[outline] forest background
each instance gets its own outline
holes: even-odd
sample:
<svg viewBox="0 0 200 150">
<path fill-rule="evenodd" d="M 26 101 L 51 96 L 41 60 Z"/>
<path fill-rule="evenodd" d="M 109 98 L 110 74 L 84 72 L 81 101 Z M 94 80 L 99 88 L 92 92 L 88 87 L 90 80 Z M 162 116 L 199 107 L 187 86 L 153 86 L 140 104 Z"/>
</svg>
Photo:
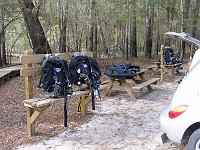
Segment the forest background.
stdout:
<svg viewBox="0 0 200 150">
<path fill-rule="evenodd" d="M 131 59 L 138 57 L 144 57 L 147 59 L 151 59 L 153 55 L 158 55 L 160 50 L 160 45 L 169 43 L 176 45 L 179 54 L 182 59 L 187 50 L 190 45 L 187 44 L 176 39 L 169 41 L 164 35 L 164 33 L 169 31 L 190 33 L 189 34 L 193 37 L 198 39 L 200 35 L 199 28 L 199 16 L 200 0 L 0 0 L 0 67 L 12 65 L 12 57 L 15 56 L 19 57 L 26 50 L 32 50 L 34 54 L 57 52 L 81 51 L 81 49 L 86 49 L 90 51 L 93 51 L 94 57 L 100 59 L 106 56 L 119 57 L 123 58 L 124 60 Z"/>
</svg>

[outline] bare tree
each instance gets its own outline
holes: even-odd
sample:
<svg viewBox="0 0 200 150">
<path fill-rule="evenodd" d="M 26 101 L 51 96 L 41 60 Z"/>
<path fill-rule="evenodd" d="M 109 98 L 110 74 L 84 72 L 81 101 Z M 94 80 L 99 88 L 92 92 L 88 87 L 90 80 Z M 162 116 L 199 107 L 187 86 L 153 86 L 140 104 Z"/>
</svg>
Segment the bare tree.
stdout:
<svg viewBox="0 0 200 150">
<path fill-rule="evenodd" d="M 196 34 L 198 30 L 197 27 L 199 12 L 200 4 L 200 0 L 196 0 L 196 1 L 192 14 L 193 14 L 192 19 L 193 17 L 192 22 L 192 29 L 191 33 L 192 37 L 195 37 L 196 39 L 197 35 L 198 34 Z"/>
<path fill-rule="evenodd" d="M 5 39 L 6 33 L 6 28 L 15 20 L 17 20 L 13 18 L 6 23 L 5 19 L 6 17 L 6 5 L 5 7 L 6 2 L 4 0 L 2 4 L 2 9 L 0 10 L 1 14 L 0 13 L 1 17 L 1 22 L 2 20 L 1 24 L 0 37 L 0 67 L 2 67 L 8 65 L 7 61 L 6 50 L 6 37 Z"/>
<path fill-rule="evenodd" d="M 153 4 L 150 3 L 152 2 L 146 2 L 146 5 L 147 15 L 145 19 L 145 34 L 144 47 L 145 57 L 149 59 L 151 58 L 152 48 L 152 44 L 153 40 L 152 42 L 153 34 L 152 35 L 153 31 L 152 33 L 153 26 L 152 28 L 153 18 Z"/>
<path fill-rule="evenodd" d="M 43 2 L 43 0 L 38 0 L 37 5 L 37 7 L 35 7 L 34 2 L 33 4 L 32 0 L 18 0 L 19 6 L 21 8 L 24 18 L 25 24 L 27 28 L 32 44 L 32 46 L 34 53 L 38 54 L 41 53 L 50 53 L 52 52 L 49 44 L 47 40 L 42 26 L 40 22 L 38 17 L 40 8 Z"/>
<path fill-rule="evenodd" d="M 0 45 L 1 49 L 0 47 L 1 53 L 1 64 L 0 62 L 1 66 L 6 66 L 7 64 L 6 59 L 6 55 L 5 40 L 5 18 L 4 20 L 5 16 L 5 7 L 3 7 L 1 11 L 2 19 L 2 31 L 0 35 L 0 40 L 1 38 L 0 43 Z"/>
<path fill-rule="evenodd" d="M 167 20 L 166 24 L 167 24 L 168 31 L 173 31 L 173 24 L 175 13 L 175 8 L 176 0 L 167 0 L 166 2 L 167 8 L 166 6 L 167 16 Z"/>
<path fill-rule="evenodd" d="M 89 51 L 93 51 L 93 47 L 94 45 L 93 46 L 94 42 L 93 44 L 94 39 L 93 41 L 94 31 L 94 25 L 95 13 L 94 8 L 95 10 L 95 2 L 96 4 L 95 0 L 92 0 L 91 7 L 91 15 L 90 28 L 89 43 Z"/>
<path fill-rule="evenodd" d="M 137 38 L 136 25 L 137 27 L 136 20 L 136 2 L 137 1 L 133 0 L 131 4 L 130 5 L 131 9 L 130 10 L 131 14 L 130 21 L 130 54 L 131 58 L 136 57 L 137 57 Z"/>
<path fill-rule="evenodd" d="M 123 54 L 125 54 L 124 57 L 126 59 L 128 59 L 129 54 L 128 50 L 129 46 L 129 40 L 128 42 L 129 38 L 128 36 L 129 36 L 128 30 L 129 32 L 129 21 L 127 16 L 125 24 L 123 26 L 123 45 L 124 49 L 123 47 L 125 53 Z M 124 3 L 124 10 L 127 15 L 129 12 L 129 0 L 125 0 Z"/>
<path fill-rule="evenodd" d="M 190 8 L 189 10 L 190 6 L 190 0 L 181 0 L 182 4 L 182 27 L 181 25 L 182 29 L 181 28 L 182 32 L 186 32 L 190 31 L 188 29 L 188 24 L 189 12 Z M 180 54 L 180 59 L 183 60 L 183 56 L 185 53 L 185 49 L 186 45 L 185 47 L 186 42 L 184 41 L 183 40 L 181 46 L 182 44 L 182 52 L 180 52 L 181 56 Z"/>
<path fill-rule="evenodd" d="M 60 0 L 59 2 L 59 23 L 60 33 L 59 48 L 59 52 L 61 52 L 62 53 L 67 51 L 67 36 L 66 38 L 67 34 L 67 20 L 68 6 L 68 2 L 67 0 L 66 4 L 61 4 Z"/>
</svg>

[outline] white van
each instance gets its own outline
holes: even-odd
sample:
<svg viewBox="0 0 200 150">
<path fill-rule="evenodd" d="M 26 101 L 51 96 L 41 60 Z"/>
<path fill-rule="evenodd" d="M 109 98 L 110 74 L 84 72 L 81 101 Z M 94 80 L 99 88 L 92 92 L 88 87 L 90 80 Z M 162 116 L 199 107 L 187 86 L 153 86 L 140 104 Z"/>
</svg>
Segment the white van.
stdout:
<svg viewBox="0 0 200 150">
<path fill-rule="evenodd" d="M 166 107 L 160 116 L 160 125 L 161 129 L 164 133 L 162 137 L 165 135 L 172 141 L 177 142 L 175 143 L 180 143 L 188 138 L 189 138 L 188 145 L 188 149 L 191 150 L 200 150 L 200 49 L 198 49 L 195 53 L 190 66 L 189 70 L 183 79 L 175 93 L 171 102 L 169 106 Z M 200 47 L 200 41 L 191 37 L 188 35 L 184 33 L 180 33 L 168 32 L 167 35 L 170 35 L 175 36 L 181 38 L 181 39 L 192 43 Z"/>
</svg>

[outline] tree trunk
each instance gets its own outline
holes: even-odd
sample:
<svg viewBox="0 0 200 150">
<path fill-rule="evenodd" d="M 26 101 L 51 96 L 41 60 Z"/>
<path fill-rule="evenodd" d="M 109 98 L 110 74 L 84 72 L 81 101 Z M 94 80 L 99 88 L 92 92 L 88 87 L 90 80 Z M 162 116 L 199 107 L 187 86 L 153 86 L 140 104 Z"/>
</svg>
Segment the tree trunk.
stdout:
<svg viewBox="0 0 200 150">
<path fill-rule="evenodd" d="M 135 0 L 134 0 L 130 6 L 131 6 L 131 10 L 132 14 L 130 26 L 130 54 L 131 58 L 136 57 L 137 57 L 137 40 L 136 25 L 136 5 Z"/>
<path fill-rule="evenodd" d="M 2 43 L 1 40 L 1 36 L 0 39 L 0 68 L 3 67 L 2 58 L 1 54 L 2 52 L 2 48 L 1 47 Z"/>
<path fill-rule="evenodd" d="M 182 32 L 188 32 L 188 24 L 189 12 L 190 4 L 190 0 L 184 0 L 184 3 L 182 3 Z M 179 59 L 183 60 L 183 54 L 184 56 L 185 52 L 186 47 L 185 49 L 186 45 L 185 47 L 186 42 L 184 41 L 183 40 L 181 46 L 182 44 L 182 49 L 181 58 Z"/>
<path fill-rule="evenodd" d="M 66 17 L 68 9 L 68 4 L 65 5 L 67 6 L 62 6 L 62 4 L 60 4 L 60 11 L 59 15 L 60 13 L 59 22 L 60 34 L 59 47 L 59 51 L 60 53 L 64 53 L 68 50 L 66 48 L 67 46 L 67 36 L 66 38 L 67 32 L 67 17 Z"/>
<path fill-rule="evenodd" d="M 98 37 L 97 32 L 98 34 L 97 30 L 97 26 L 95 24 L 94 31 L 94 43 L 93 56 L 95 58 L 97 58 L 97 53 L 98 41 Z"/>
<path fill-rule="evenodd" d="M 95 12 L 95 16 L 94 21 L 95 19 L 94 28 L 94 43 L 93 56 L 95 58 L 97 58 L 97 54 L 98 40 L 98 33 L 97 22 L 96 13 L 96 9 Z"/>
<path fill-rule="evenodd" d="M 156 31 L 156 54 L 157 56 L 160 50 L 161 41 L 162 41 L 160 34 L 160 6 L 158 5 L 157 9 L 157 13 L 158 19 L 157 17 Z"/>
<path fill-rule="evenodd" d="M 125 55 L 124 57 L 127 61 L 128 57 L 128 25 L 126 24 L 124 28 L 124 47 Z"/>
<path fill-rule="evenodd" d="M 2 62 L 2 66 L 6 66 L 7 65 L 6 56 L 5 40 L 5 18 L 4 20 L 5 16 L 5 8 L 3 8 L 2 11 L 2 31 L 0 35 L 1 41 L 1 46 L 0 44 L 1 48 L 1 52 L 2 54 L 1 53 Z"/>
<path fill-rule="evenodd" d="M 43 29 L 38 17 L 39 10 L 41 1 L 38 2 L 39 4 L 37 8 L 36 8 L 31 0 L 18 0 L 18 2 L 23 14 L 25 23 L 26 26 L 32 43 L 32 47 L 35 54 L 37 54 L 44 53 L 42 54 L 48 53 L 52 53 L 50 46 L 47 40 Z"/>
<path fill-rule="evenodd" d="M 128 35 L 129 28 L 128 24 L 129 24 L 128 18 L 126 18 L 126 22 L 124 26 L 124 48 L 125 54 L 124 58 L 127 60 L 129 56 L 128 48 L 129 46 L 129 40 L 128 42 L 129 38 L 128 36 L 129 34 Z M 129 0 L 125 0 L 125 6 L 124 4 L 125 12 L 127 15 L 129 12 Z"/>
<path fill-rule="evenodd" d="M 101 22 L 99 20 L 99 28 L 102 41 L 103 47 L 103 53 L 106 55 L 108 55 L 108 49 L 105 39 L 104 32 L 103 31 Z"/>
<path fill-rule="evenodd" d="M 1 52 L 2 50 L 2 60 L 3 66 L 7 66 L 6 56 L 6 52 L 5 41 L 5 31 L 4 31 L 1 38 L 1 42 L 2 46 L 1 44 L 2 48 Z"/>
<path fill-rule="evenodd" d="M 147 9 L 148 15 L 145 20 L 145 34 L 144 47 L 145 57 L 149 59 L 151 58 L 152 48 L 152 35 L 153 37 L 152 32 L 152 20 L 153 12 L 152 12 L 153 10 L 151 4 L 148 4 Z"/>
<path fill-rule="evenodd" d="M 174 20 L 175 9 L 175 5 L 176 1 L 174 0 L 167 0 L 167 8 L 166 6 L 167 14 L 167 25 L 168 31 L 173 31 L 173 24 L 172 24 Z"/>
<path fill-rule="evenodd" d="M 95 5 L 95 0 L 92 0 L 91 9 L 91 17 L 90 28 L 89 43 L 89 51 L 93 51 L 93 42 L 94 28 L 94 18 L 95 14 L 94 16 L 95 11 L 94 13 Z"/>
<path fill-rule="evenodd" d="M 197 33 L 196 35 L 197 31 L 197 25 L 199 13 L 200 4 L 200 0 L 196 0 L 196 3 L 194 7 L 193 11 L 192 15 L 193 13 L 193 17 L 192 21 L 193 19 L 192 24 L 193 25 L 192 28 L 191 35 L 192 37 L 197 38 Z"/>
</svg>

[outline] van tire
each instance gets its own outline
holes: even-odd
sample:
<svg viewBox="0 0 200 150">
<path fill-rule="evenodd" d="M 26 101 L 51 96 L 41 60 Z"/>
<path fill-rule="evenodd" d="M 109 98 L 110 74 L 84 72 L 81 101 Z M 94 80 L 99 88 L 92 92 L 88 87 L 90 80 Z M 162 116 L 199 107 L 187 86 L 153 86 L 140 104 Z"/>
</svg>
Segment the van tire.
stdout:
<svg viewBox="0 0 200 150">
<path fill-rule="evenodd" d="M 198 129 L 194 132 L 193 132 L 189 139 L 188 144 L 188 150 L 195 150 L 197 149 L 195 148 L 200 149 L 200 129 Z"/>
</svg>

